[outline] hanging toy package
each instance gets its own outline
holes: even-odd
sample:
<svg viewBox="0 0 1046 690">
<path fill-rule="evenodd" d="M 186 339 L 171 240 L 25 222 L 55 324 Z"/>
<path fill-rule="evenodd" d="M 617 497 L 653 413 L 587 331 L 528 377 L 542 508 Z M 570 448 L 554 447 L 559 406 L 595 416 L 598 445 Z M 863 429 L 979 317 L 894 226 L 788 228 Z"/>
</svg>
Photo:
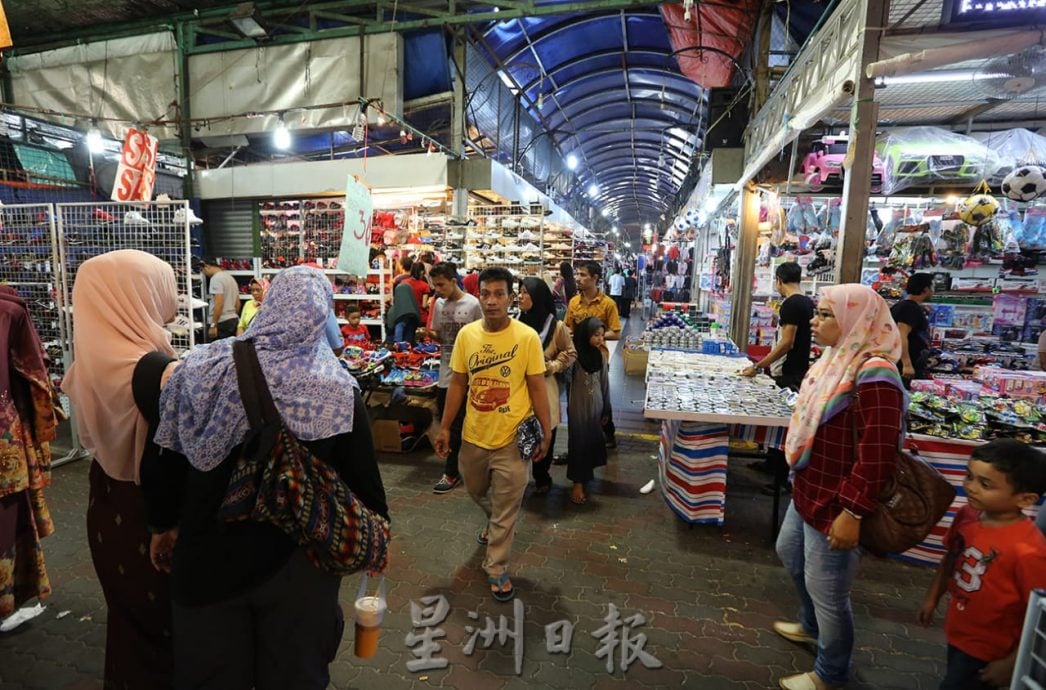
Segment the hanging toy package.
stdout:
<svg viewBox="0 0 1046 690">
<path fill-rule="evenodd" d="M 1025 248 L 1040 249 L 1046 249 L 1046 208 L 1032 207 L 1034 208 L 1028 208 L 1025 214 L 1023 223 L 1025 243 Z"/>
<path fill-rule="evenodd" d="M 928 268 L 938 265 L 938 260 L 931 235 L 928 231 L 924 231 L 917 234 L 911 242 L 910 257 L 910 266 L 916 270 Z"/>
<path fill-rule="evenodd" d="M 975 261 L 986 262 L 1001 254 L 1003 249 L 1003 242 L 998 233 L 997 223 L 989 222 L 976 227 L 970 249 L 970 258 Z"/>
</svg>

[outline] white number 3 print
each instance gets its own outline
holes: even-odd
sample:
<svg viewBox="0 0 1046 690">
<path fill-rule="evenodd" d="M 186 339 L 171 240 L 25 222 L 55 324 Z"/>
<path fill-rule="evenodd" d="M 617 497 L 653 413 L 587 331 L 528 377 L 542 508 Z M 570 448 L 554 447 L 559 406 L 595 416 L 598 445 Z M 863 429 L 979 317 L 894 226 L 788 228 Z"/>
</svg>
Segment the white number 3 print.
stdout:
<svg viewBox="0 0 1046 690">
<path fill-rule="evenodd" d="M 982 585 L 982 580 L 987 568 L 989 561 L 980 550 L 974 547 L 969 547 L 963 552 L 961 568 L 955 572 L 954 577 L 957 586 L 964 591 L 970 593 L 978 591 Z"/>
</svg>

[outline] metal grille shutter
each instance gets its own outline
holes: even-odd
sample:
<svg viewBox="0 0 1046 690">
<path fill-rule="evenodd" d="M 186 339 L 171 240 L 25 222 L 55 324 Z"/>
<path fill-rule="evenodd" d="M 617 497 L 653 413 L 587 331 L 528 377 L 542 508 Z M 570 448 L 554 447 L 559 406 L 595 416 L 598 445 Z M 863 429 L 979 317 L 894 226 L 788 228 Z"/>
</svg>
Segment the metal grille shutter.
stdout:
<svg viewBox="0 0 1046 690">
<path fill-rule="evenodd" d="M 204 232 L 203 242 L 206 254 L 224 258 L 239 259 L 249 259 L 256 255 L 254 249 L 254 216 L 258 201 L 242 199 L 238 200 L 222 200 L 205 202 L 203 206 Z"/>
</svg>

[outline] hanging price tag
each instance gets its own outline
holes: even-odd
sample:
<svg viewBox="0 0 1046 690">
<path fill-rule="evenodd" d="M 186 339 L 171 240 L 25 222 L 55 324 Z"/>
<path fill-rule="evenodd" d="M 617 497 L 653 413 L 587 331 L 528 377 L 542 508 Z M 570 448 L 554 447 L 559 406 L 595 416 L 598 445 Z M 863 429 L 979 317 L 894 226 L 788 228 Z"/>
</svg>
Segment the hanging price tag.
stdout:
<svg viewBox="0 0 1046 690">
<path fill-rule="evenodd" d="M 347 183 L 346 196 L 344 207 L 345 216 L 343 232 L 337 264 L 337 269 L 351 275 L 365 276 L 369 267 L 369 253 L 370 235 L 373 207 L 373 201 L 369 188 L 354 176 L 350 176 Z"/>
<path fill-rule="evenodd" d="M 364 111 L 361 107 L 357 112 L 355 123 L 351 136 L 358 143 L 363 143 L 365 135 L 365 130 L 367 123 L 367 118 Z"/>
</svg>

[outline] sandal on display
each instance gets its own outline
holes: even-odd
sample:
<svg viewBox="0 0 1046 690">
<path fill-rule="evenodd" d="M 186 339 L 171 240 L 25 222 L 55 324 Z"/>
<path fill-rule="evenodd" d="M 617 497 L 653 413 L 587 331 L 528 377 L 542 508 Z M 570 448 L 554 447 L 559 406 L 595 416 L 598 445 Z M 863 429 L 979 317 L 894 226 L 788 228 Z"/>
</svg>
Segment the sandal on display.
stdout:
<svg viewBox="0 0 1046 690">
<path fill-rule="evenodd" d="M 491 594 L 494 599 L 499 602 L 507 602 L 512 600 L 515 595 L 514 589 L 511 585 L 511 581 L 507 572 L 503 572 L 499 577 L 488 577 L 488 583 L 493 587 L 498 589 L 491 589 Z M 509 589 L 505 590 L 503 588 L 506 583 L 509 585 Z"/>
</svg>

